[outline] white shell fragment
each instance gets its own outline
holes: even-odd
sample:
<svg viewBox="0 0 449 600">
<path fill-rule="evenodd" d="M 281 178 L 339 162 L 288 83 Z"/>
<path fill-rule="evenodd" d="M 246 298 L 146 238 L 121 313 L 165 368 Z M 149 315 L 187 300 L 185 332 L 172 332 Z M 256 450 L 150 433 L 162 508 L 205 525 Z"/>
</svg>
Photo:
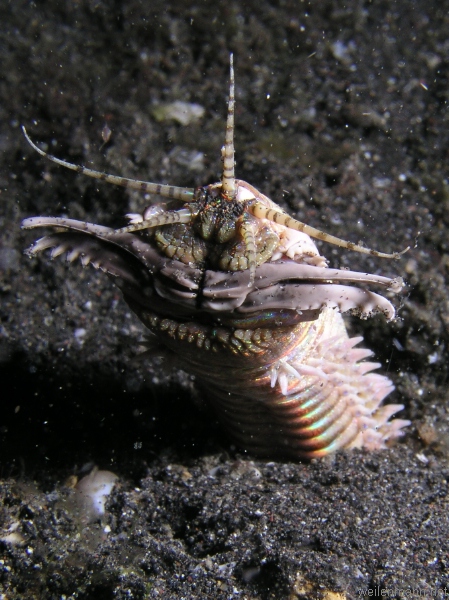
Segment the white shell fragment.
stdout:
<svg viewBox="0 0 449 600">
<path fill-rule="evenodd" d="M 173 120 L 184 126 L 185 126 L 198 121 L 204 116 L 205 110 L 203 106 L 195 103 L 189 103 L 181 101 L 175 101 L 171 103 L 156 105 L 151 110 L 152 114 L 156 121 L 161 122 Z"/>
<path fill-rule="evenodd" d="M 86 476 L 76 483 L 75 490 L 77 495 L 81 503 L 84 507 L 86 511 L 94 516 L 102 516 L 105 512 L 105 503 L 119 477 L 110 471 L 94 469 Z"/>
</svg>

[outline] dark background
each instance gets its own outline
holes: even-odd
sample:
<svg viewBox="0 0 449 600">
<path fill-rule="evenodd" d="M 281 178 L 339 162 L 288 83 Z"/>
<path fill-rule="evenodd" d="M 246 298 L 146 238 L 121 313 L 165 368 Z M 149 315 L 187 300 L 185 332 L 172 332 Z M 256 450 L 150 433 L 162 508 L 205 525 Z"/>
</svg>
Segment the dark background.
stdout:
<svg viewBox="0 0 449 600">
<path fill-rule="evenodd" d="M 9 598 L 57 598 L 77 592 L 78 598 L 227 597 L 257 598 L 356 597 L 359 589 L 426 587 L 448 585 L 448 484 L 449 416 L 447 383 L 449 303 L 448 166 L 449 23 L 447 2 L 174 2 L 4 2 L 0 8 L 1 79 L 0 126 L 1 231 L 0 420 L 1 526 L 5 532 L 17 520 L 29 546 L 0 545 L 9 569 L 0 576 L 0 589 Z M 37 236 L 19 230 L 22 218 L 38 215 L 63 215 L 107 225 L 122 225 L 124 214 L 143 206 L 141 195 L 102 184 L 45 162 L 26 144 L 19 127 L 24 124 L 32 138 L 61 158 L 117 174 L 187 187 L 213 182 L 219 177 L 228 91 L 229 51 L 234 52 L 236 75 L 236 172 L 298 218 L 335 235 L 387 252 L 413 247 L 398 263 L 320 246 L 331 265 L 407 278 L 408 288 L 398 301 L 398 321 L 389 324 L 380 316 L 365 322 L 350 320 L 351 333 L 361 334 L 398 388 L 389 400 L 407 405 L 399 417 L 412 419 L 405 440 L 392 450 L 373 455 L 353 452 L 308 465 L 255 462 L 230 445 L 189 377 L 157 362 L 143 362 L 137 357 L 145 332 L 106 277 L 95 271 L 44 257 L 31 261 L 21 253 Z M 76 542 L 70 515 L 56 519 L 54 488 L 90 463 L 118 473 L 121 483 L 111 502 L 112 534 L 106 539 Z M 202 119 L 184 126 L 172 121 L 157 122 L 152 113 L 155 106 L 176 100 L 200 104 L 206 110 Z M 101 136 L 106 124 L 112 133 L 106 145 Z M 202 152 L 199 170 L 192 169 L 192 159 Z M 25 522 L 40 523 L 26 531 Z"/>
</svg>

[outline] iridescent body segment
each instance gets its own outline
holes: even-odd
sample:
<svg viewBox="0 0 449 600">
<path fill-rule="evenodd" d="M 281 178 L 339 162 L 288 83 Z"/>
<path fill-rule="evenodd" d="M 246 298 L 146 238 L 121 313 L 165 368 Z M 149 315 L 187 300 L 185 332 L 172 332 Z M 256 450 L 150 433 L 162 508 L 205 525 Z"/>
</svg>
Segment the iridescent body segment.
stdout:
<svg viewBox="0 0 449 600">
<path fill-rule="evenodd" d="M 347 242 L 297 221 L 251 185 L 234 177 L 234 77 L 231 57 L 231 84 L 221 182 L 193 190 L 132 180 L 100 173 L 51 157 L 26 138 L 40 154 L 61 165 L 94 178 L 155 194 L 184 203 L 181 207 L 165 209 L 151 205 L 140 214 L 128 215 L 129 224 L 119 230 L 64 218 L 37 217 L 24 220 L 23 228 L 48 227 L 60 230 L 39 240 L 27 251 L 31 256 L 50 248 L 54 257 L 65 252 L 70 263 L 79 257 L 84 265 L 90 264 L 106 272 L 121 290 L 128 304 L 164 348 L 177 356 L 180 367 L 195 375 L 205 395 L 238 445 L 256 455 L 302 458 L 319 457 L 343 448 L 381 449 L 400 434 L 409 421 L 389 418 L 404 407 L 399 404 L 381 405 L 393 388 L 388 378 L 371 372 L 381 365 L 364 360 L 373 353 L 356 347 L 363 338 L 348 338 L 341 312 L 350 311 L 364 317 L 382 311 L 391 320 L 395 309 L 385 297 L 351 284 L 375 284 L 395 293 L 401 291 L 403 280 L 329 268 L 309 236 L 379 257 L 398 258 L 402 253 L 385 254 Z"/>
</svg>

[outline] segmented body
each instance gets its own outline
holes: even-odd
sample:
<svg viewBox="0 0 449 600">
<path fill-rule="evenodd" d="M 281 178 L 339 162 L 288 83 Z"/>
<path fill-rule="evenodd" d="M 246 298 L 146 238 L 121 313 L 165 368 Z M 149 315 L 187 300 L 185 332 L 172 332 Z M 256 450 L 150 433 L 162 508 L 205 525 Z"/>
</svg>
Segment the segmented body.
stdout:
<svg viewBox="0 0 449 600">
<path fill-rule="evenodd" d="M 330 269 L 308 235 L 375 256 L 399 257 L 370 250 L 318 231 L 288 216 L 281 208 L 249 184 L 234 177 L 234 88 L 231 62 L 231 88 L 221 182 L 194 190 L 134 181 L 89 170 L 46 155 L 26 136 L 31 145 L 42 155 L 73 170 L 112 183 L 140 189 L 183 202 L 185 206 L 168 211 L 151 205 L 141 214 L 129 215 L 130 224 L 118 230 L 68 219 L 39 217 L 25 220 L 23 227 L 62 227 L 67 231 L 42 237 L 28 252 L 32 255 L 51 247 L 53 256 L 66 252 L 70 261 L 80 256 L 83 264 L 91 263 L 107 272 L 119 286 L 132 309 L 164 347 L 177 355 L 181 367 L 194 374 L 223 422 L 240 446 L 262 456 L 320 457 L 340 448 L 363 447 L 370 449 L 383 448 L 388 440 L 398 437 L 409 421 L 389 419 L 402 405 L 380 405 L 393 386 L 387 378 L 370 372 L 380 365 L 364 361 L 372 352 L 355 348 L 362 338 L 349 339 L 340 313 L 350 309 L 365 317 L 379 310 L 393 319 L 394 309 L 386 298 L 347 283 L 374 283 L 398 292 L 403 282 L 377 276 Z"/>
</svg>

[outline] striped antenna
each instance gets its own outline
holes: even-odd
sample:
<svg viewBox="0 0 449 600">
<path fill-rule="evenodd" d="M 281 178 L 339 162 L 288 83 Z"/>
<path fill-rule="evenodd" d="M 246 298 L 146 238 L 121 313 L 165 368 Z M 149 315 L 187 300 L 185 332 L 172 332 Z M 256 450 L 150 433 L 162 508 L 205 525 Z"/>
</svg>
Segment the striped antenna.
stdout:
<svg viewBox="0 0 449 600">
<path fill-rule="evenodd" d="M 222 149 L 223 170 L 222 177 L 222 190 L 227 197 L 234 199 L 236 195 L 235 177 L 234 144 L 234 117 L 235 95 L 234 70 L 233 65 L 233 55 L 231 52 L 230 57 L 230 91 L 229 96 L 227 118 L 225 140 L 225 145 Z"/>
<path fill-rule="evenodd" d="M 78 173 L 84 175 L 112 184 L 153 194 L 172 199 L 179 200 L 186 202 L 194 202 L 194 189 L 154 183 L 126 178 L 108 174 L 70 163 L 53 156 L 40 149 L 36 144 L 34 144 L 28 135 L 24 126 L 22 126 L 22 130 L 25 137 L 30 146 L 42 156 L 55 163 Z"/>
<path fill-rule="evenodd" d="M 409 246 L 400 252 L 388 253 L 381 252 L 346 241 L 324 232 L 295 219 L 283 212 L 268 207 L 259 202 L 254 202 L 248 206 L 248 211 L 254 216 L 259 219 L 266 219 L 272 222 L 297 231 L 303 232 L 313 238 L 318 239 L 337 246 L 361 253 L 383 258 L 397 259 L 403 254 L 409 250 Z"/>
</svg>

